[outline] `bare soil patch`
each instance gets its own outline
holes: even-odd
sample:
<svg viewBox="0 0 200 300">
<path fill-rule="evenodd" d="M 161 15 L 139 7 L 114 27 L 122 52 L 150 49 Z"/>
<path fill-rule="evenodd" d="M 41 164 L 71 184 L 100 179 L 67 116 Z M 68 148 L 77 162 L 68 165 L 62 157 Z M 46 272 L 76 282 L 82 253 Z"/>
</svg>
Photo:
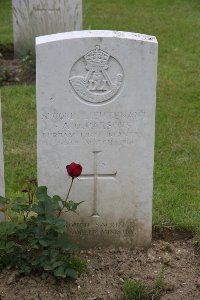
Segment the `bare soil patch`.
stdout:
<svg viewBox="0 0 200 300">
<path fill-rule="evenodd" d="M 151 286 L 156 280 L 163 267 L 164 267 L 164 285 L 161 300 L 200 300 L 200 263 L 199 254 L 195 245 L 195 241 L 191 234 L 183 231 L 175 231 L 169 228 L 165 229 L 161 228 L 154 231 L 154 236 L 151 247 L 147 250 L 137 249 L 116 249 L 112 248 L 106 249 L 99 248 L 81 251 L 81 257 L 87 261 L 87 272 L 83 274 L 76 280 L 57 280 L 47 274 L 36 274 L 28 276 L 19 276 L 16 271 L 7 270 L 0 273 L 0 300 L 56 300 L 60 299 L 77 300 L 125 300 L 122 290 L 123 283 L 125 279 L 140 280 Z"/>
<path fill-rule="evenodd" d="M 13 46 L 9 45 L 5 46 L 0 44 L 0 86 L 14 85 L 19 84 L 30 84 L 35 82 L 35 73 L 26 62 L 22 59 L 18 59 L 14 58 Z"/>
</svg>

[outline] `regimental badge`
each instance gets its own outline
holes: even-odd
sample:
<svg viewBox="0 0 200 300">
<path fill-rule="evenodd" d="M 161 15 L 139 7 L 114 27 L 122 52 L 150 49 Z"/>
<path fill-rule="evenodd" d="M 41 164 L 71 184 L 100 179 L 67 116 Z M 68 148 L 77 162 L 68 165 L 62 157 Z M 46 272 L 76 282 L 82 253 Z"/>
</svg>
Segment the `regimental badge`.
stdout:
<svg viewBox="0 0 200 300">
<path fill-rule="evenodd" d="M 90 51 L 85 55 L 76 61 L 72 67 L 70 72 L 70 76 L 69 81 L 72 87 L 76 94 L 80 99 L 90 103 L 97 104 L 107 102 L 111 100 L 114 96 L 118 94 L 123 82 L 124 74 L 122 67 L 118 61 L 113 57 L 106 52 L 99 48 L 101 47 L 96 45 L 95 49 Z"/>
</svg>

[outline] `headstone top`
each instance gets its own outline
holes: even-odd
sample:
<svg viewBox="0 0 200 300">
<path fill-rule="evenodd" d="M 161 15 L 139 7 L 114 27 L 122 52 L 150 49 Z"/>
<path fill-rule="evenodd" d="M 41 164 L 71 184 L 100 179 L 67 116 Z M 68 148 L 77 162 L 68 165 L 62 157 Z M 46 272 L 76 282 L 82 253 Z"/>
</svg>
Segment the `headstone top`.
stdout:
<svg viewBox="0 0 200 300">
<path fill-rule="evenodd" d="M 119 38 L 123 39 L 123 38 L 127 39 L 136 40 L 153 43 L 157 43 L 157 40 L 155 36 L 152 36 L 138 33 L 128 32 L 119 31 L 105 30 L 87 30 L 83 31 L 76 31 L 66 32 L 48 35 L 36 37 L 36 45 L 37 45 L 49 42 L 61 41 L 69 39 L 91 38 L 97 38 L 95 37 L 104 38 L 108 37 L 111 38 Z"/>
</svg>

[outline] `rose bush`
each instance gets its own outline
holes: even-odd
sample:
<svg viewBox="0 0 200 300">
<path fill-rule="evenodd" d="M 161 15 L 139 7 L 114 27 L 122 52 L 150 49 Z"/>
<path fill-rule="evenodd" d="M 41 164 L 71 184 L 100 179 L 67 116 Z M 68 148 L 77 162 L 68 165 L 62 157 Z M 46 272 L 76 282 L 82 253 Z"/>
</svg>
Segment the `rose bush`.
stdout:
<svg viewBox="0 0 200 300">
<path fill-rule="evenodd" d="M 71 176 L 71 183 L 65 200 L 61 199 L 57 194 L 52 197 L 47 194 L 47 187 L 43 186 L 37 187 L 36 180 L 28 181 L 26 187 L 23 191 L 27 198 L 18 198 L 13 201 L 11 199 L 0 197 L 0 203 L 3 207 L 2 212 L 6 213 L 6 207 L 9 208 L 8 211 L 24 217 L 20 219 L 20 222 L 16 222 L 14 219 L 10 218 L 0 223 L 0 270 L 7 268 L 15 268 L 21 273 L 27 274 L 33 272 L 47 272 L 59 278 L 71 277 L 76 278 L 85 268 L 85 264 L 81 259 L 77 258 L 78 246 L 72 243 L 66 231 L 66 219 L 59 218 L 62 212 L 72 212 L 76 213 L 77 208 L 83 201 L 80 202 L 68 201 L 74 178 L 79 176 L 82 171 L 82 166 L 76 163 L 72 163 L 66 166 L 69 176 Z"/>
</svg>

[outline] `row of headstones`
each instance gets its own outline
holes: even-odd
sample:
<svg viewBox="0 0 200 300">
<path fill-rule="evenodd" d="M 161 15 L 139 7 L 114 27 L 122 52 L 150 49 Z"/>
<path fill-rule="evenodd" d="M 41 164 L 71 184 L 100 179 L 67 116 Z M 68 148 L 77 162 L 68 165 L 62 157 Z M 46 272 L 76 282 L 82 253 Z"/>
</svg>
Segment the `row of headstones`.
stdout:
<svg viewBox="0 0 200 300">
<path fill-rule="evenodd" d="M 71 198 L 77 202 L 84 201 L 79 207 L 79 214 L 68 214 L 68 231 L 77 242 L 86 247 L 115 245 L 116 246 L 148 246 L 151 240 L 154 142 L 157 59 L 157 42 L 155 37 L 135 33 L 106 31 L 76 31 L 43 36 L 36 38 L 37 80 L 37 151 L 38 185 L 47 185 L 50 196 L 56 194 L 65 199 L 68 184 L 65 166 L 71 162 L 80 163 L 83 167 L 83 172 L 72 189 Z"/>
</svg>

